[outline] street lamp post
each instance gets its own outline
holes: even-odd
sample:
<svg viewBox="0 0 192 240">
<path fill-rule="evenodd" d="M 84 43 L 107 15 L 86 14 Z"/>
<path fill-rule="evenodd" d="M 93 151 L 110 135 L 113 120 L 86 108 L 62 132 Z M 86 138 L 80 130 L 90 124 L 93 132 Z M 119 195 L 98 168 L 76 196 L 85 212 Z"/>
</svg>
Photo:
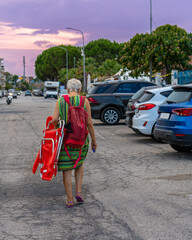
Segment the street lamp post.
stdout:
<svg viewBox="0 0 192 240">
<path fill-rule="evenodd" d="M 61 49 L 64 49 L 66 52 L 66 85 L 68 81 L 68 52 L 66 48 L 65 47 L 57 46 L 55 46 Z"/>
<path fill-rule="evenodd" d="M 152 0 L 150 0 L 150 34 L 152 34 Z M 152 59 L 150 59 L 150 81 L 152 81 Z"/>
<path fill-rule="evenodd" d="M 81 30 L 74 28 L 69 27 L 65 28 L 68 29 L 78 31 L 82 34 L 83 46 L 83 65 L 84 79 L 84 94 L 86 92 L 86 88 L 85 73 L 85 58 L 84 43 L 84 34 Z"/>
</svg>

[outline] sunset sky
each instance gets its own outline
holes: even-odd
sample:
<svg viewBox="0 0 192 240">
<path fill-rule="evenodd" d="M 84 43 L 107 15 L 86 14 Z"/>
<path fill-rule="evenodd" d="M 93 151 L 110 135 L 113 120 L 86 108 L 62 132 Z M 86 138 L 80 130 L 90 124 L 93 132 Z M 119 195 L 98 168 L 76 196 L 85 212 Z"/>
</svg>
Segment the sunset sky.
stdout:
<svg viewBox="0 0 192 240">
<path fill-rule="evenodd" d="M 24 55 L 26 59 L 26 75 L 35 76 L 34 63 L 38 54 L 53 45 L 68 44 L 82 46 L 82 38 L 79 32 L 67 30 L 66 27 L 70 27 L 79 29 L 85 33 L 85 44 L 92 40 L 104 38 L 120 42 L 124 42 L 129 40 L 137 33 L 145 33 L 150 31 L 150 0 L 54 0 L 0 0 L 0 57 L 4 59 L 3 63 L 5 67 L 5 71 L 21 76 L 23 73 L 22 59 Z M 178 25 L 178 27 L 184 28 L 187 32 L 192 32 L 192 0 L 152 0 L 153 6 L 153 30 L 161 25 L 167 24 Z"/>
</svg>

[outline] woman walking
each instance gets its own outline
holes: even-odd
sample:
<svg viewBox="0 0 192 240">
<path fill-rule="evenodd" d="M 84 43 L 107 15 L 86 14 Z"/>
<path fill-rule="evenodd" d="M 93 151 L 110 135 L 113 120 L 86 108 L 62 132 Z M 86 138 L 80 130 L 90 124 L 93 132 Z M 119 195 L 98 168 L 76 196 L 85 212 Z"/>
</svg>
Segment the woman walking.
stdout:
<svg viewBox="0 0 192 240">
<path fill-rule="evenodd" d="M 60 154 L 58 162 L 58 170 L 63 172 L 63 181 L 67 197 L 66 207 L 70 208 L 74 206 L 74 203 L 72 191 L 72 171 L 74 167 L 75 162 L 72 160 L 77 160 L 79 156 L 80 149 L 75 149 L 67 146 L 67 152 L 66 152 L 63 144 Z M 87 136 L 85 143 L 81 149 L 81 159 L 77 164 L 75 168 L 76 193 L 75 197 L 78 203 L 83 203 L 84 201 L 81 194 L 83 177 L 83 163 L 86 157 L 89 147 L 89 139 Z M 65 100 L 64 97 L 60 97 L 56 104 L 54 113 L 52 121 L 56 129 L 59 118 L 67 123 L 68 117 L 68 110 L 69 106 Z M 76 79 L 72 79 L 68 81 L 67 86 L 68 95 L 70 100 L 71 105 L 75 106 L 79 106 L 81 98 L 79 94 L 81 90 L 81 82 Z M 89 102 L 87 99 L 85 99 L 84 108 L 88 114 L 87 125 L 91 138 L 91 146 L 96 152 L 97 145 L 95 136 L 94 129 L 91 117 L 91 110 Z"/>
</svg>

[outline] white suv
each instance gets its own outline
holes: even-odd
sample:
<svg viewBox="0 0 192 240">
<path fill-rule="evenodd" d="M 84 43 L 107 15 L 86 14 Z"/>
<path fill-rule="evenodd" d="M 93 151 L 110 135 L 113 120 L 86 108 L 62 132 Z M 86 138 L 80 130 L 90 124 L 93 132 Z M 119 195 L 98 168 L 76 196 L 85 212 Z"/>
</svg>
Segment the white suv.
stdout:
<svg viewBox="0 0 192 240">
<path fill-rule="evenodd" d="M 137 132 L 147 135 L 153 135 L 154 126 L 155 126 L 158 116 L 158 106 L 163 103 L 166 99 L 171 93 L 173 91 L 172 86 L 167 86 L 169 87 L 163 87 L 152 89 L 145 91 L 144 95 L 135 103 L 135 114 L 133 118 L 133 123 L 132 128 Z"/>
</svg>

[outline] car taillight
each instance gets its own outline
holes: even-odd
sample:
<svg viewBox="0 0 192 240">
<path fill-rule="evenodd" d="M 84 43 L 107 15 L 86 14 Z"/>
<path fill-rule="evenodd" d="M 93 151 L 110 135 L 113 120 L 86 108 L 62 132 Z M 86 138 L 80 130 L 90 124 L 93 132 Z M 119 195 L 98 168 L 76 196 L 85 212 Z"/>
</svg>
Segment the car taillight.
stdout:
<svg viewBox="0 0 192 240">
<path fill-rule="evenodd" d="M 139 105 L 138 110 L 149 110 L 155 107 L 157 105 L 153 104 L 141 104 L 143 105 Z"/>
<path fill-rule="evenodd" d="M 135 110 L 135 105 L 133 105 L 132 108 L 132 110 Z"/>
<path fill-rule="evenodd" d="M 97 101 L 93 98 L 88 98 L 89 102 L 92 103 L 98 103 L 98 101 Z"/>
<path fill-rule="evenodd" d="M 174 109 L 173 108 L 172 113 L 177 115 L 180 116 L 191 116 L 192 114 L 192 108 L 181 108 L 179 109 Z"/>
<path fill-rule="evenodd" d="M 181 137 L 185 136 L 185 134 L 175 134 L 175 136 Z"/>
</svg>

